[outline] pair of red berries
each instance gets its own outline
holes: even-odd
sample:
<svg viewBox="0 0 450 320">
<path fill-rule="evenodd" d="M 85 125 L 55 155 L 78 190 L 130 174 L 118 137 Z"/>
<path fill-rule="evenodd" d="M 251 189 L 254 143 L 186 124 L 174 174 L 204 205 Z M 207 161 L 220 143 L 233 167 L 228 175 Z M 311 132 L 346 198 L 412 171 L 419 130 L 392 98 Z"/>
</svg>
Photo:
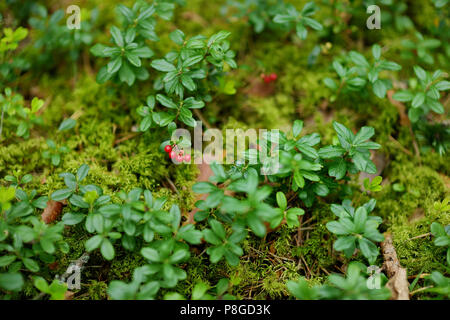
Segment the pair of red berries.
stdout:
<svg viewBox="0 0 450 320">
<path fill-rule="evenodd" d="M 276 73 L 271 73 L 270 75 L 262 74 L 261 73 L 261 77 L 265 83 L 269 83 L 274 81 L 277 80 L 277 76 L 278 77 Z"/>
<path fill-rule="evenodd" d="M 174 147 L 170 145 L 166 145 L 164 149 L 164 150 L 168 155 L 169 153 L 170 158 L 175 160 L 180 163 L 183 162 L 190 163 L 191 159 L 191 156 L 188 154 L 184 155 L 184 151 L 182 150 L 176 151 Z"/>
</svg>

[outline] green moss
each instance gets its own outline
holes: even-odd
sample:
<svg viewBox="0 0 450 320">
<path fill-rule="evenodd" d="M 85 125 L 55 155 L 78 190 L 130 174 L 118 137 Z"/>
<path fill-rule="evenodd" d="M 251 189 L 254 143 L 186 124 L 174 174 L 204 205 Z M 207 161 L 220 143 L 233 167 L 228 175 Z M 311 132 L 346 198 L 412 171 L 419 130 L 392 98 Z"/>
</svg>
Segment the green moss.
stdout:
<svg viewBox="0 0 450 320">
<path fill-rule="evenodd" d="M 383 217 L 388 230 L 392 232 L 394 244 L 399 258 L 402 265 L 407 268 L 409 274 L 418 274 L 423 267 L 426 273 L 437 268 L 444 263 L 444 252 L 442 248 L 435 247 L 432 240 L 429 236 L 416 239 L 410 239 L 430 232 L 430 226 L 432 222 L 436 221 L 446 225 L 450 223 L 450 216 L 436 211 L 433 206 L 435 201 L 440 201 L 450 193 L 439 174 L 425 166 L 419 167 L 411 163 L 393 163 L 388 174 L 391 183 L 401 183 L 406 187 L 406 191 L 402 193 L 397 193 L 393 190 L 391 185 L 387 185 L 377 198 L 376 214 Z"/>
<path fill-rule="evenodd" d="M 107 283 L 102 281 L 90 280 L 88 284 L 87 283 L 88 288 L 87 295 L 85 296 L 80 297 L 80 299 L 85 300 L 102 300 L 107 299 L 107 291 L 108 285 Z"/>
</svg>

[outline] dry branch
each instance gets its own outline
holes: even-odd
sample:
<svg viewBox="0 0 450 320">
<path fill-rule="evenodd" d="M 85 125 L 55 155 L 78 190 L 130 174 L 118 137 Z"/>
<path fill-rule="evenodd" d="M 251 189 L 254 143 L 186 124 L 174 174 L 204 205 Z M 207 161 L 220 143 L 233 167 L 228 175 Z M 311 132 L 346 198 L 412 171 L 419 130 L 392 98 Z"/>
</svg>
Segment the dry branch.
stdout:
<svg viewBox="0 0 450 320">
<path fill-rule="evenodd" d="M 389 280 L 386 286 L 391 290 L 392 294 L 391 300 L 409 300 L 409 284 L 407 280 L 407 273 L 405 268 L 402 268 L 398 259 L 396 251 L 393 245 L 391 233 L 385 233 L 385 240 L 381 243 L 381 247 L 384 259 L 384 269 L 386 270 Z"/>
</svg>

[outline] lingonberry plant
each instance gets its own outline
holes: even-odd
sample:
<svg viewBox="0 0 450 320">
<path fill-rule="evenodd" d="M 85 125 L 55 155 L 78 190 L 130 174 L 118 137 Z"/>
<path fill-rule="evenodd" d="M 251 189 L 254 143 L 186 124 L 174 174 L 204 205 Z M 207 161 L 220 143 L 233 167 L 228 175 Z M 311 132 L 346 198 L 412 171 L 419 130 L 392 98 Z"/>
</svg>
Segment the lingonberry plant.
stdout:
<svg viewBox="0 0 450 320">
<path fill-rule="evenodd" d="M 68 57 L 66 61 L 71 62 L 74 69 L 77 68 L 75 63 L 78 59 L 82 51 L 92 44 L 95 23 L 97 16 L 97 10 L 92 10 L 90 19 L 82 19 L 80 29 L 71 29 L 66 26 L 65 13 L 63 9 L 57 10 L 50 15 L 44 5 L 36 4 L 33 9 L 34 14 L 29 20 L 29 24 L 33 29 L 35 33 L 34 35 L 36 39 L 33 45 L 35 50 L 31 59 L 33 62 L 32 67 L 35 69 L 41 69 L 45 70 L 55 66 L 57 62 L 53 57 L 58 56 Z"/>
<path fill-rule="evenodd" d="M 447 251 L 446 256 L 448 265 L 450 266 L 450 225 L 446 226 L 445 228 L 440 224 L 434 221 L 431 225 L 431 232 L 435 237 L 434 244 L 437 246 L 443 247 L 447 247 Z"/>
<path fill-rule="evenodd" d="M 93 55 L 111 59 L 111 61 L 99 71 L 97 78 L 98 83 L 104 83 L 111 79 L 117 79 L 121 82 L 125 82 L 130 86 L 135 82 L 136 78 L 140 80 L 144 80 L 148 79 L 149 75 L 148 71 L 143 67 L 141 59 L 147 59 L 153 56 L 153 51 L 147 46 L 143 42 L 139 43 L 136 38 L 137 34 L 135 29 L 127 29 L 125 33 L 124 33 L 113 25 L 110 30 L 115 47 L 110 47 L 98 44 L 91 48 L 91 52 Z"/>
<path fill-rule="evenodd" d="M 305 214 L 303 209 L 293 206 L 287 210 L 288 202 L 283 192 L 277 192 L 276 199 L 279 208 L 274 208 L 270 203 L 274 202 L 271 196 L 273 188 L 263 182 L 262 176 L 257 172 L 265 164 L 260 162 L 256 165 L 242 165 L 242 170 L 231 169 L 227 172 L 222 165 L 212 163 L 211 168 L 214 173 L 209 182 L 200 182 L 194 185 L 193 190 L 198 193 L 208 193 L 207 199 L 196 202 L 199 210 L 194 217 L 198 221 L 208 219 L 211 228 L 204 231 L 205 240 L 213 245 L 206 251 L 210 256 L 211 262 L 215 263 L 224 257 L 230 265 L 236 265 L 243 252 L 238 244 L 246 237 L 247 227 L 260 237 L 266 236 L 267 230 L 266 223 L 273 229 L 285 222 L 289 227 L 298 226 L 298 216 Z M 293 125 L 292 138 L 288 138 L 285 133 L 279 133 L 279 149 L 281 166 L 276 174 L 268 177 L 269 181 L 287 185 L 307 207 L 312 206 L 316 196 L 324 197 L 341 186 L 332 177 L 338 180 L 343 179 L 347 172 L 369 171 L 374 174 L 376 167 L 369 158 L 369 149 L 375 149 L 380 146 L 375 143 L 368 141 L 374 133 L 372 128 L 364 127 L 356 136 L 344 126 L 336 122 L 335 126 L 341 146 L 327 146 L 318 151 L 313 147 L 320 142 L 320 136 L 315 133 L 299 138 L 304 122 L 298 121 Z M 371 222 L 366 224 L 366 220 L 375 220 L 367 217 L 367 209 L 360 209 L 358 215 L 358 223 L 357 232 L 366 230 L 370 237 L 378 241 L 381 235 L 376 230 L 376 226 Z M 371 260 L 379 254 L 376 248 L 368 239 L 362 240 L 366 256 Z M 249 149 L 244 154 L 246 161 L 251 158 L 260 159 L 258 149 Z M 263 161 L 270 164 L 270 156 Z M 230 233 L 223 224 L 230 225 Z M 368 205 L 369 212 L 374 208 Z M 274 139 L 268 136 L 268 142 Z"/>
<path fill-rule="evenodd" d="M 216 285 L 212 288 L 207 283 L 201 282 L 196 283 L 192 290 L 190 300 L 236 300 L 236 297 L 228 293 L 232 285 L 228 279 L 223 278 L 218 281 Z M 185 300 L 186 298 L 180 294 L 176 292 L 168 292 L 164 297 L 164 299 L 169 300 Z M 215 289 L 212 292 L 211 289 Z"/>
<path fill-rule="evenodd" d="M 16 127 L 16 135 L 23 138 L 28 139 L 30 135 L 30 131 L 34 126 L 43 124 L 43 120 L 39 115 L 39 110 L 44 106 L 44 101 L 35 97 L 31 102 L 31 108 L 26 107 L 22 95 L 13 93 L 10 88 L 6 88 L 4 94 L 0 94 L 0 104 L 2 111 L 0 125 L 0 138 L 2 133 L 4 123 Z"/>
<path fill-rule="evenodd" d="M 281 13 L 276 14 L 273 20 L 276 23 L 285 24 L 289 25 L 289 29 L 294 28 L 297 35 L 300 39 L 305 40 L 307 37 L 308 31 L 308 27 L 318 31 L 322 30 L 322 25 L 318 21 L 311 18 L 312 15 L 316 12 L 317 8 L 314 2 L 308 2 L 303 8 L 300 12 L 292 5 L 287 6 Z"/>
<path fill-rule="evenodd" d="M 445 277 L 443 274 L 438 271 L 433 271 L 427 278 L 429 279 L 432 284 L 432 286 L 426 289 L 427 291 L 437 295 L 443 298 L 447 298 L 447 300 L 450 296 L 450 279 L 449 277 Z"/>
<path fill-rule="evenodd" d="M 0 266 L 3 270 L 0 274 L 0 288 L 9 291 L 20 291 L 24 283 L 24 278 L 39 271 L 42 266 L 55 261 L 55 254 L 59 251 L 64 253 L 68 252 L 69 248 L 62 235 L 64 226 L 61 222 L 53 225 L 48 225 L 39 219 L 34 214 L 36 208 L 41 209 L 46 208 L 47 197 L 42 197 L 35 199 L 36 195 L 35 189 L 29 195 L 17 185 L 8 188 L 0 187 L 0 204 L 1 208 L 0 231 L 0 250 L 2 253 L 0 260 Z"/>
<path fill-rule="evenodd" d="M 374 264 L 379 254 L 379 251 L 375 243 L 383 241 L 385 237 L 378 231 L 378 227 L 382 220 L 379 216 L 369 216 L 369 213 L 373 211 L 376 202 L 373 198 L 371 201 L 356 209 L 351 206 L 351 200 L 344 200 L 342 205 L 333 204 L 330 208 L 339 219 L 338 221 L 332 221 L 327 223 L 327 229 L 338 236 L 333 246 L 335 250 L 344 252 L 345 256 L 349 259 L 354 253 L 357 247 L 370 264 Z"/>
<path fill-rule="evenodd" d="M 164 59 L 157 59 L 152 61 L 151 66 L 155 69 L 165 74 L 157 78 L 154 84 L 154 89 L 158 91 L 164 90 L 164 93 L 158 93 L 147 97 L 147 105 L 139 107 L 137 112 L 143 118 L 139 126 L 140 131 L 146 131 L 151 128 L 167 126 L 170 136 L 177 127 L 176 123 L 180 122 L 189 127 L 195 127 L 196 123 L 192 111 L 203 108 L 212 98 L 210 94 L 217 87 L 214 83 L 219 84 L 223 81 L 226 68 L 237 68 L 234 51 L 230 50 L 230 45 L 227 39 L 231 33 L 223 31 L 215 34 L 208 38 L 200 35 L 187 39 L 184 33 L 180 30 L 175 30 L 170 35 L 171 40 L 181 48 L 174 50 L 166 54 Z M 189 147 L 188 142 L 164 141 L 161 145 L 169 156 L 179 162 L 190 162 L 190 155 L 185 155 L 178 151 L 176 146 L 183 147 Z M 164 107 L 168 111 L 157 111 L 156 105 Z M 169 145 L 170 149 L 165 149 Z"/>
<path fill-rule="evenodd" d="M 382 48 L 377 44 L 372 47 L 373 63 L 369 63 L 363 55 L 355 51 L 351 51 L 348 56 L 349 62 L 351 62 L 346 69 L 337 59 L 333 63 L 333 67 L 341 80 L 337 83 L 332 78 L 324 78 L 324 84 L 332 90 L 334 95 L 335 100 L 340 94 L 350 91 L 362 92 L 370 85 L 374 94 L 380 98 L 385 98 L 387 90 L 392 89 L 392 84 L 390 79 L 384 79 L 380 78 L 380 74 L 383 70 L 392 71 L 397 71 L 401 69 L 400 65 L 394 62 L 385 60 L 381 58 Z"/>
<path fill-rule="evenodd" d="M 314 2 L 308 2 L 299 12 L 292 4 L 288 4 L 281 0 L 246 0 L 242 2 L 234 1 L 228 1 L 228 7 L 237 9 L 236 17 L 241 18 L 247 18 L 249 23 L 253 26 L 255 32 L 260 33 L 267 29 L 283 31 L 287 32 L 294 30 L 300 39 L 305 40 L 308 32 L 308 28 L 320 31 L 323 27 L 319 22 L 310 17 L 318 10 Z"/>
<path fill-rule="evenodd" d="M 417 32 L 415 34 L 415 40 L 406 39 L 401 42 L 403 47 L 408 50 L 402 51 L 403 58 L 409 59 L 413 59 L 417 56 L 420 62 L 422 62 L 431 65 L 435 62 L 433 55 L 431 51 L 441 46 L 441 41 L 437 39 L 429 38 L 425 38 L 421 33 Z"/>
<path fill-rule="evenodd" d="M 91 48 L 91 53 L 96 56 L 110 59 L 110 62 L 105 66 L 101 68 L 97 76 L 98 83 L 104 83 L 109 80 L 113 80 L 126 83 L 130 86 L 134 84 L 135 80 L 145 80 L 149 78 L 149 72 L 144 66 L 142 60 L 151 58 L 154 54 L 147 44 L 147 40 L 154 41 L 158 41 L 159 39 L 155 31 L 156 21 L 155 14 L 166 20 L 170 20 L 173 14 L 174 4 L 166 1 L 149 4 L 143 1 L 137 1 L 131 9 L 123 5 L 118 5 L 118 11 L 123 15 L 123 27 L 120 29 L 115 26 L 111 27 L 110 32 L 112 37 L 113 47 L 97 44 Z"/>
<path fill-rule="evenodd" d="M 240 19 L 248 19 L 248 23 L 253 26 L 253 32 L 260 33 L 267 29 L 274 30 L 283 29 L 283 25 L 273 21 L 273 19 L 276 15 L 284 12 L 287 5 L 283 0 L 253 0 L 237 1 L 229 0 L 224 8 L 226 12 L 232 12 L 234 16 Z"/>
<path fill-rule="evenodd" d="M 2 34 L 0 34 L 0 73 L 2 76 L 0 83 L 2 86 L 6 86 L 10 82 L 16 78 L 15 70 L 17 69 L 22 70 L 27 68 L 27 62 L 23 58 L 19 58 L 17 54 L 17 50 L 20 42 L 26 38 L 28 34 L 28 29 L 21 27 L 14 30 L 10 28 L 5 28 L 2 30 Z"/>
<path fill-rule="evenodd" d="M 0 299 L 275 299 L 448 299 L 449 291 L 450 240 L 447 193 L 449 164 L 444 156 L 450 147 L 448 113 L 449 22 L 447 0 L 420 1 L 343 1 L 227 0 L 224 8 L 234 10 L 220 17 L 215 11 L 224 5 L 216 1 L 196 0 L 119 1 L 111 7 L 92 0 L 80 6 L 53 1 L 7 0 L 0 3 L 0 176 L 0 270 Z M 188 134 L 207 142 L 209 133 L 200 138 L 196 129 L 201 122 L 208 128 L 218 127 L 210 144 L 201 151 Z M 217 162 L 209 163 L 212 148 Z M 429 64 L 443 71 L 429 72 Z M 186 9 L 176 13 L 174 8 L 186 5 Z M 228 129 L 233 129 L 234 137 L 229 140 Z M 299 113 L 305 121 L 294 120 Z M 182 167 L 169 164 L 192 163 Z"/>
<path fill-rule="evenodd" d="M 49 139 L 46 142 L 47 145 L 47 149 L 43 151 L 42 156 L 45 159 L 50 160 L 51 164 L 54 166 L 59 166 L 62 156 L 70 151 L 70 149 L 66 146 L 65 145 L 61 146 L 57 146 L 55 142 L 53 140 Z"/>
<path fill-rule="evenodd" d="M 431 74 L 419 66 L 414 66 L 414 71 L 417 78 L 410 80 L 410 90 L 403 90 L 396 92 L 393 96 L 394 99 L 403 102 L 409 102 L 410 106 L 408 109 L 408 115 L 410 119 L 414 123 L 427 116 L 430 111 L 433 111 L 438 114 L 444 114 L 444 107 L 440 102 L 441 92 L 450 90 L 450 82 L 442 79 L 448 76 L 440 70 L 437 70 Z"/>
<path fill-rule="evenodd" d="M 354 300 L 387 300 L 391 295 L 390 291 L 385 287 L 375 288 L 369 288 L 367 284 L 368 280 L 364 274 L 367 268 L 363 265 L 357 262 L 353 262 L 348 265 L 346 277 L 336 274 L 329 275 L 326 283 L 322 285 L 310 286 L 307 280 L 301 278 L 296 281 L 290 281 L 286 284 L 289 291 L 295 298 L 303 300 L 314 300 L 318 299 L 325 300 L 331 299 L 333 300 L 340 299 L 345 300 L 349 299 Z"/>
</svg>

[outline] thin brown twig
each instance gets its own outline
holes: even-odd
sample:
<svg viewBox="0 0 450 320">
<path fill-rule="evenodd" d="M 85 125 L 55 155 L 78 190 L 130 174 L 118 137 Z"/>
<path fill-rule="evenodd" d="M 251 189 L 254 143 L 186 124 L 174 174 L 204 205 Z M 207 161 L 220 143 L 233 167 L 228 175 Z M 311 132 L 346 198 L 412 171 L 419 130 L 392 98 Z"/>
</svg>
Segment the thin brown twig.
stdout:
<svg viewBox="0 0 450 320">
<path fill-rule="evenodd" d="M 401 143 L 390 135 L 389 138 L 390 140 L 396 144 L 399 148 L 401 150 L 405 153 L 411 156 L 414 156 L 411 152 L 401 145 Z"/>
<path fill-rule="evenodd" d="M 193 109 L 195 114 L 202 122 L 208 129 L 211 129 L 212 127 L 206 120 L 203 116 L 201 112 L 197 109 Z"/>
<path fill-rule="evenodd" d="M 429 286 L 421 288 L 420 288 L 411 292 L 410 291 L 410 296 L 411 296 L 417 293 L 428 289 L 433 288 L 433 286 Z"/>
<path fill-rule="evenodd" d="M 121 138 L 114 141 L 114 146 L 128 140 L 133 138 L 141 134 L 140 132 L 136 133 L 133 133 Z"/>
<path fill-rule="evenodd" d="M 431 235 L 431 233 L 427 233 L 413 237 L 407 240 L 413 240 L 426 237 Z"/>
<path fill-rule="evenodd" d="M 167 181 L 169 185 L 172 190 L 173 191 L 179 195 L 180 194 L 177 188 L 173 182 L 169 177 L 166 177 L 166 181 Z"/>
<path fill-rule="evenodd" d="M 421 274 L 408 276 L 408 279 L 416 279 L 414 278 L 419 277 L 421 279 L 426 277 L 430 275 L 429 273 L 423 273 Z"/>
</svg>

